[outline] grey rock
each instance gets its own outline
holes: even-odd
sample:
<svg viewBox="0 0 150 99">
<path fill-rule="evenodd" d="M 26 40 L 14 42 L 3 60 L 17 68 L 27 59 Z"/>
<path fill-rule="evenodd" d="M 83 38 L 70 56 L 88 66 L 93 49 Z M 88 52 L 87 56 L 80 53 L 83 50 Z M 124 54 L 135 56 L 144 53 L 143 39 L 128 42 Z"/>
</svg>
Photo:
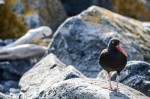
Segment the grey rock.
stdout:
<svg viewBox="0 0 150 99">
<path fill-rule="evenodd" d="M 4 40 L 0 39 L 0 47 L 2 47 L 14 42 L 14 39 L 6 39 Z"/>
<path fill-rule="evenodd" d="M 5 46 L 5 42 L 4 44 L 3 40 L 0 39 L 0 47 L 3 46 Z"/>
<path fill-rule="evenodd" d="M 27 15 L 26 17 L 26 21 L 29 27 L 32 28 L 37 28 L 41 26 L 39 15 L 36 13 L 35 14 Z"/>
<path fill-rule="evenodd" d="M 18 83 L 22 75 L 32 67 L 34 63 L 33 63 L 29 60 L 16 60 L 12 61 L 1 61 L 0 64 L 0 83 L 3 87 L 3 90 L 1 92 L 9 94 L 10 93 L 9 90 L 11 88 L 17 88 L 17 89 L 19 88 Z"/>
<path fill-rule="evenodd" d="M 4 70 L 0 69 L 0 73 L 1 77 L 0 75 L 0 80 L 2 80 L 2 77 L 3 71 Z"/>
<path fill-rule="evenodd" d="M 11 88 L 19 89 L 18 83 L 18 79 L 17 81 L 13 80 L 1 80 L 0 83 L 0 92 L 7 94 L 8 94 L 11 92 L 9 91 L 10 89 Z"/>
<path fill-rule="evenodd" d="M 7 93 L 8 95 L 9 91 L 9 88 L 13 87 L 15 88 L 19 88 L 18 85 L 18 83 L 22 75 L 32 67 L 32 66 L 36 63 L 31 60 L 33 59 L 27 59 L 25 60 L 12 60 L 14 61 L 6 60 L 1 60 L 0 63 L 0 86 L 1 84 L 0 88 L 0 92 Z M 6 45 L 11 43 L 15 41 L 12 39 L 7 39 L 5 40 L 0 40 L 0 45 L 2 49 L 3 47 L 1 46 L 6 46 Z"/>
<path fill-rule="evenodd" d="M 99 55 L 104 48 L 106 48 L 108 43 L 111 38 L 116 38 L 120 39 L 122 47 L 127 51 L 128 55 L 128 60 L 144 60 L 150 62 L 150 36 L 148 32 L 142 22 L 129 18 L 122 16 L 102 8 L 94 6 L 92 6 L 78 15 L 67 19 L 57 30 L 54 35 L 52 43 L 50 43 L 49 48 L 49 53 L 53 53 L 63 62 L 68 65 L 70 65 L 70 64 L 74 66 L 84 74 L 89 77 L 96 77 L 96 76 L 101 69 L 99 66 L 98 61 Z"/>
<path fill-rule="evenodd" d="M 0 92 L 3 92 L 4 90 L 4 86 L 0 84 Z"/>
<path fill-rule="evenodd" d="M 148 97 L 143 94 L 142 93 L 137 91 L 122 84 L 119 84 L 120 88 L 120 92 L 118 93 L 110 91 L 106 89 L 102 88 L 103 87 L 107 86 L 107 85 L 106 81 L 89 78 L 87 78 L 72 66 L 68 66 L 61 62 L 55 55 L 51 53 L 39 62 L 31 69 L 23 75 L 19 83 L 21 90 L 20 94 L 15 95 L 12 97 L 21 97 L 24 99 L 111 99 L 109 98 L 116 99 L 148 99 Z M 111 83 L 115 84 L 114 82 Z"/>
<path fill-rule="evenodd" d="M 0 99 L 13 99 L 8 95 L 4 94 L 0 92 Z"/>
<path fill-rule="evenodd" d="M 19 93 L 20 91 L 20 89 L 12 88 L 10 88 L 9 91 L 11 93 Z"/>
<path fill-rule="evenodd" d="M 68 66 L 61 62 L 54 54 L 51 54 L 47 56 L 39 62 L 31 69 L 23 75 L 19 83 L 20 87 L 21 87 L 21 91 L 26 98 L 27 96 L 27 99 L 30 99 L 38 97 L 40 93 L 44 93 L 44 91 L 50 87 L 55 83 L 66 80 L 74 78 L 82 78 L 86 77 L 82 74 L 72 66 Z"/>
<path fill-rule="evenodd" d="M 148 33 L 146 34 L 150 35 L 150 22 L 143 22 L 143 25 L 146 32 L 144 33 Z"/>
<path fill-rule="evenodd" d="M 4 80 L 18 80 L 18 82 L 21 76 L 18 75 L 7 71 L 3 71 L 2 74 L 3 81 Z"/>
<path fill-rule="evenodd" d="M 75 78 L 76 79 L 71 79 L 59 82 L 52 85 L 45 93 L 41 93 L 39 97 L 36 99 L 148 99 L 148 97 L 141 93 L 137 91 L 122 84 L 120 84 L 120 92 L 116 93 L 118 92 L 109 91 L 108 89 L 101 88 L 105 86 L 106 86 L 106 81 L 103 81 L 91 79 Z M 114 85 L 114 82 L 113 83 Z"/>
<path fill-rule="evenodd" d="M 148 96 L 150 96 L 150 64 L 142 61 L 129 61 L 127 64 L 127 65 L 123 71 L 121 72 L 120 77 L 120 82 L 128 86 L 140 91 Z M 98 76 L 97 78 L 100 79 L 106 80 L 108 79 L 108 75 L 107 74 L 103 69 Z M 112 76 L 112 77 L 113 82 L 116 78 L 116 73 L 113 73 Z"/>
<path fill-rule="evenodd" d="M 3 84 L 4 82 L 4 87 L 11 88 L 18 88 L 18 81 L 10 80 L 2 82 Z"/>
<path fill-rule="evenodd" d="M 0 69 L 4 70 L 5 71 L 9 71 L 7 72 L 13 73 L 18 75 L 22 75 L 34 65 L 34 63 L 31 63 L 30 60 L 15 60 L 13 61 L 1 61 L 0 64 Z"/>
<path fill-rule="evenodd" d="M 12 39 L 5 39 L 4 41 L 5 45 L 7 45 L 14 42 L 14 40 Z"/>
</svg>

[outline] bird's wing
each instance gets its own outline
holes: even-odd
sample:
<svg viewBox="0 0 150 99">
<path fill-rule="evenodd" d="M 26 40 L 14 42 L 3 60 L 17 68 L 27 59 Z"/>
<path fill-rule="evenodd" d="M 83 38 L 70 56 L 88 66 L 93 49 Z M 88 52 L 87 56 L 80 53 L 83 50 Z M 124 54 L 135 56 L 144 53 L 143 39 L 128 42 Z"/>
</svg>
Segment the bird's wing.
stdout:
<svg viewBox="0 0 150 99">
<path fill-rule="evenodd" d="M 101 53 L 105 53 L 109 50 L 105 49 L 101 51 L 103 52 Z"/>
</svg>

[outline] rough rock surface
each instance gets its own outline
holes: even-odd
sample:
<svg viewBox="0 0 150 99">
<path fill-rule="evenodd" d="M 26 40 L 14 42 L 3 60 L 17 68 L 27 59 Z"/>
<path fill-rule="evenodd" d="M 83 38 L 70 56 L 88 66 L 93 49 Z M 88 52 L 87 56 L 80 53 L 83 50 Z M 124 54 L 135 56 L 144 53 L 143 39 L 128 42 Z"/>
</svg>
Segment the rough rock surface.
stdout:
<svg viewBox="0 0 150 99">
<path fill-rule="evenodd" d="M 99 55 L 102 50 L 102 49 L 106 48 L 108 43 L 111 38 L 118 38 L 121 40 L 123 47 L 128 53 L 128 60 L 144 60 L 150 62 L 150 37 L 149 33 L 150 33 L 143 24 L 142 22 L 122 16 L 112 12 L 105 9 L 94 6 L 93 6 L 88 9 L 84 11 L 80 14 L 76 16 L 70 18 L 65 21 L 58 29 L 54 34 L 54 38 L 49 48 L 49 53 L 53 53 L 63 62 L 68 65 L 70 65 L 70 64 L 74 66 L 84 74 L 89 77 L 94 77 L 97 75 L 101 68 L 99 69 L 98 59 Z"/>
<path fill-rule="evenodd" d="M 0 64 L 0 70 L 1 68 L 4 72 L 5 71 L 16 74 L 21 76 L 22 75 L 34 65 L 34 61 L 33 63 L 31 62 L 29 61 L 31 60 L 15 60 L 17 61 L 13 60 L 15 61 L 1 61 Z"/>
<path fill-rule="evenodd" d="M 106 81 L 88 78 L 87 78 L 81 73 L 72 66 L 68 66 L 63 63 L 53 54 L 50 54 L 47 56 L 38 63 L 31 69 L 27 72 L 25 73 L 21 79 L 19 84 L 21 88 L 21 94 L 17 96 L 20 97 L 27 99 L 61 99 L 104 99 L 131 99 L 148 99 L 148 97 L 143 94 L 142 93 L 137 91 L 122 84 L 119 84 L 120 88 L 120 92 L 118 93 L 107 90 L 102 88 L 103 87 L 107 86 L 107 85 Z M 114 81 L 113 84 L 114 85 L 115 85 Z"/>
<path fill-rule="evenodd" d="M 10 93 L 10 88 L 14 88 L 17 89 L 19 88 L 18 85 L 19 80 L 23 74 L 31 68 L 35 63 L 30 61 L 31 60 L 15 60 L 13 61 L 1 61 L 0 64 L 0 86 L 1 84 L 0 92 L 6 93 Z"/>
<path fill-rule="evenodd" d="M 27 99 L 31 99 L 34 98 L 39 97 L 39 94 L 44 92 L 47 88 L 51 87 L 53 84 L 58 82 L 61 81 L 73 78 L 80 78 L 78 77 L 84 78 L 85 76 L 78 71 L 72 66 L 67 66 L 58 59 L 54 54 L 50 54 L 45 58 L 43 59 L 34 66 L 34 67 L 24 74 L 19 83 L 21 90 L 27 98 Z"/>
<path fill-rule="evenodd" d="M 0 92 L 0 99 L 13 99 L 11 97 Z"/>
<path fill-rule="evenodd" d="M 40 97 L 44 99 L 76 99 L 149 99 L 145 95 L 135 90 L 124 85 L 120 84 L 120 92 L 116 93 L 117 92 L 110 91 L 107 89 L 103 89 L 102 87 L 106 86 L 107 83 L 105 81 L 101 81 L 92 79 L 88 79 L 74 78 L 76 79 L 71 79 L 64 81 L 53 84 L 46 92 L 45 94 L 41 93 L 40 95 L 41 95 Z"/>
<path fill-rule="evenodd" d="M 145 62 L 139 61 L 129 61 L 127 64 L 127 65 L 123 71 L 121 72 L 120 77 L 120 82 L 128 86 L 140 91 L 148 96 L 150 96 L 150 64 Z M 97 78 L 99 79 L 103 79 L 104 80 L 108 79 L 108 75 L 107 74 L 103 69 L 98 76 Z M 112 76 L 112 80 L 115 80 L 116 78 L 116 73 L 113 73 Z"/>
<path fill-rule="evenodd" d="M 32 59 L 23 59 L 25 60 L 20 59 L 18 60 L 1 60 L 0 63 L 0 92 L 2 92 L 8 94 L 10 93 L 12 89 L 14 90 L 18 90 L 19 88 L 18 83 L 22 75 L 31 68 L 32 68 L 32 67 L 36 62 L 36 60 Z M 11 44 L 16 40 L 11 39 L 7 39 L 3 40 L 0 39 L 0 48 L 2 48 L 7 45 L 10 44 Z"/>
<path fill-rule="evenodd" d="M 14 40 L 12 39 L 6 39 L 4 40 L 0 39 L 0 48 L 5 46 L 9 44 L 14 42 Z"/>
</svg>

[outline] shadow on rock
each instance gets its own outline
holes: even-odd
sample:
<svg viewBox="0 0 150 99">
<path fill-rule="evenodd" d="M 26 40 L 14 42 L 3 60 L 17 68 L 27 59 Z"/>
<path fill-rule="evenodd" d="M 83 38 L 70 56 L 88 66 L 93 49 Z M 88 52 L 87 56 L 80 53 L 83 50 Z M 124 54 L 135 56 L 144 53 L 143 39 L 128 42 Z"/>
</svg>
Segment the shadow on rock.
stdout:
<svg viewBox="0 0 150 99">
<path fill-rule="evenodd" d="M 120 99 L 120 98 L 125 99 L 130 99 L 128 96 L 120 92 L 110 92 L 109 95 L 110 99 L 115 99 L 114 98 L 114 96 L 119 98 L 115 98 L 116 99 Z M 124 98 L 122 98 L 122 97 L 123 97 Z"/>
</svg>

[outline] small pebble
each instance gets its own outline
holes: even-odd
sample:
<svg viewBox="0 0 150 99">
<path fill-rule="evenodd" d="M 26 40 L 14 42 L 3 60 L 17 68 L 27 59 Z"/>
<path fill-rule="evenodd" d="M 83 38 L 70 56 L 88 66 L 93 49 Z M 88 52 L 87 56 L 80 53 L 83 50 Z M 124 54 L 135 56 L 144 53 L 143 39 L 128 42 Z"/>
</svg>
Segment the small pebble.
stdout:
<svg viewBox="0 0 150 99">
<path fill-rule="evenodd" d="M 9 91 L 11 93 L 19 93 L 20 91 L 20 89 L 10 88 Z"/>
</svg>

